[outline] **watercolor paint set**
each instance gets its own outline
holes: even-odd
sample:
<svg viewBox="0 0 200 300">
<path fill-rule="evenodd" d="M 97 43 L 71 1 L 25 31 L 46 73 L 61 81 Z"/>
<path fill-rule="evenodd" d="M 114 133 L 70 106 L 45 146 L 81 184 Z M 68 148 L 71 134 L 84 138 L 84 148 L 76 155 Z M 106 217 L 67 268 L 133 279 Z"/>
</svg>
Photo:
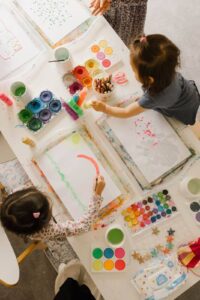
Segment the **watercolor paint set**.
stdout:
<svg viewBox="0 0 200 300">
<path fill-rule="evenodd" d="M 122 211 L 122 215 L 125 227 L 129 229 L 133 233 L 137 232 L 146 228 L 152 225 L 171 216 L 177 212 L 177 208 L 174 202 L 167 189 L 162 190 L 147 197 L 141 201 L 134 203 Z"/>
<path fill-rule="evenodd" d="M 45 90 L 40 93 L 39 97 L 32 99 L 18 114 L 18 116 L 20 120 L 30 131 L 35 132 L 36 132 L 43 128 L 47 123 L 51 121 L 53 117 L 57 115 L 62 109 L 62 104 L 60 100 L 56 97 L 55 97 L 51 91 L 47 90 Z"/>
<path fill-rule="evenodd" d="M 127 264 L 127 255 L 126 250 L 122 247 L 115 248 L 111 247 L 99 246 L 100 245 L 92 247 L 91 252 L 91 271 L 94 272 L 100 273 L 101 272 L 121 272 L 126 270 Z"/>
<path fill-rule="evenodd" d="M 90 53 L 95 60 L 97 65 L 99 69 L 107 70 L 109 69 L 121 61 L 120 57 L 114 48 L 110 43 L 110 42 L 105 39 L 100 39 L 102 40 L 99 40 L 90 45 Z"/>
</svg>

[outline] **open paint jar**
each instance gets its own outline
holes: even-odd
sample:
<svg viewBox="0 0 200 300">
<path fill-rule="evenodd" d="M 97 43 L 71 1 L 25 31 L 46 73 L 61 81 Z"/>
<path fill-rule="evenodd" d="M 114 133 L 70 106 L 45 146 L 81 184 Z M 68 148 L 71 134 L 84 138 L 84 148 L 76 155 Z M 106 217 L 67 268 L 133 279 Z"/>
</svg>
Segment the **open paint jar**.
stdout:
<svg viewBox="0 0 200 300">
<path fill-rule="evenodd" d="M 121 247 L 123 244 L 125 239 L 125 235 L 123 230 L 121 226 L 116 224 L 117 225 L 112 225 L 107 229 L 105 237 L 106 238 L 106 242 L 112 247 Z"/>
<path fill-rule="evenodd" d="M 23 82 L 17 81 L 19 82 L 15 82 L 11 85 L 10 90 L 12 95 L 17 101 L 18 102 L 23 101 L 21 102 L 27 103 L 29 101 L 31 97 L 28 91 L 27 92 L 27 88 L 26 86 Z"/>
<path fill-rule="evenodd" d="M 188 197 L 189 198 L 196 198 L 200 197 L 200 178 L 196 177 L 187 177 L 185 178 L 184 178 L 180 185 L 180 189 L 184 196 Z"/>
</svg>

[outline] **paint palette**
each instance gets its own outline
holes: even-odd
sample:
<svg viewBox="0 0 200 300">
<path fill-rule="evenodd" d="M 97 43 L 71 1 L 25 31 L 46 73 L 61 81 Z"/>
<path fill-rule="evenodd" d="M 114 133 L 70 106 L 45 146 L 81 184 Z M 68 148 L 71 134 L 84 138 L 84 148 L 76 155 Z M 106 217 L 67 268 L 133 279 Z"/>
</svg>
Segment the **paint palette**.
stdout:
<svg viewBox="0 0 200 300">
<path fill-rule="evenodd" d="M 121 61 L 119 60 L 121 60 L 119 55 L 115 50 L 113 46 L 105 39 L 102 39 L 94 43 L 90 46 L 90 52 L 95 59 L 99 64 L 99 66 L 100 70 L 102 68 L 105 70 L 107 70 L 115 65 Z"/>
<path fill-rule="evenodd" d="M 39 131 L 46 124 L 56 115 L 60 112 L 62 108 L 62 104 L 60 100 L 56 97 L 55 97 L 51 91 L 46 90 L 41 92 L 39 97 L 33 99 L 27 104 L 25 108 L 21 110 L 18 114 L 18 116 L 20 120 L 30 131 L 35 132 Z"/>
<path fill-rule="evenodd" d="M 121 247 L 115 248 L 115 249 L 110 247 L 94 246 L 96 247 L 92 247 L 91 254 L 91 268 L 92 272 L 121 272 L 125 270 L 127 265 L 127 254 L 125 249 Z"/>
<path fill-rule="evenodd" d="M 121 212 L 124 220 L 124 225 L 134 233 L 143 229 L 151 225 L 156 223 L 161 220 L 163 220 L 169 217 L 173 214 L 177 212 L 177 208 L 170 195 L 166 189 L 159 192 L 149 196 L 141 201 L 133 203 L 133 204 Z"/>
</svg>

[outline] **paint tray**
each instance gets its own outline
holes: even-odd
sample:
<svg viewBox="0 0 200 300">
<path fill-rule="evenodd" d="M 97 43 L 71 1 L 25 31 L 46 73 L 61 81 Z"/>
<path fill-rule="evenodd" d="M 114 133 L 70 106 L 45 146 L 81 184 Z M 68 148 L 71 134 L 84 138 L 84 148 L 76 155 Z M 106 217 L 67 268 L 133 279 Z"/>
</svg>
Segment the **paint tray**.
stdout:
<svg viewBox="0 0 200 300">
<path fill-rule="evenodd" d="M 41 92 L 39 97 L 32 99 L 18 114 L 18 116 L 20 120 L 31 132 L 35 133 L 39 131 L 46 126 L 46 124 L 50 122 L 54 117 L 62 111 L 62 105 L 61 100 L 56 97 L 51 91 L 46 90 Z"/>
<path fill-rule="evenodd" d="M 123 246 L 121 247 L 115 248 L 103 245 L 101 245 L 97 244 L 97 245 L 92 246 L 90 255 L 91 263 L 91 271 L 96 273 L 107 272 L 105 273 L 115 272 L 120 273 L 126 271 L 128 259 L 127 251 Z"/>
</svg>

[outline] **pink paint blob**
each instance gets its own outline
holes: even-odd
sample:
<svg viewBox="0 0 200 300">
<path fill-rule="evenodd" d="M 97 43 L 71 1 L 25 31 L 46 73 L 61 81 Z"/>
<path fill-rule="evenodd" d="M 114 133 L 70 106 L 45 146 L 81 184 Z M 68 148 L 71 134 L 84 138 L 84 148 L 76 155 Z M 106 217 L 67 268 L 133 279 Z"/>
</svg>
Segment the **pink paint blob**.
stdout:
<svg viewBox="0 0 200 300">
<path fill-rule="evenodd" d="M 125 252 L 124 248 L 117 248 L 115 251 L 115 256 L 118 258 L 123 258 L 125 256 Z"/>
<path fill-rule="evenodd" d="M 107 68 L 111 65 L 111 61 L 109 59 L 105 59 L 102 61 L 102 65 L 106 68 Z"/>
<path fill-rule="evenodd" d="M 102 52 L 98 52 L 96 56 L 98 58 L 96 59 L 103 60 L 105 58 L 105 54 Z"/>
</svg>

